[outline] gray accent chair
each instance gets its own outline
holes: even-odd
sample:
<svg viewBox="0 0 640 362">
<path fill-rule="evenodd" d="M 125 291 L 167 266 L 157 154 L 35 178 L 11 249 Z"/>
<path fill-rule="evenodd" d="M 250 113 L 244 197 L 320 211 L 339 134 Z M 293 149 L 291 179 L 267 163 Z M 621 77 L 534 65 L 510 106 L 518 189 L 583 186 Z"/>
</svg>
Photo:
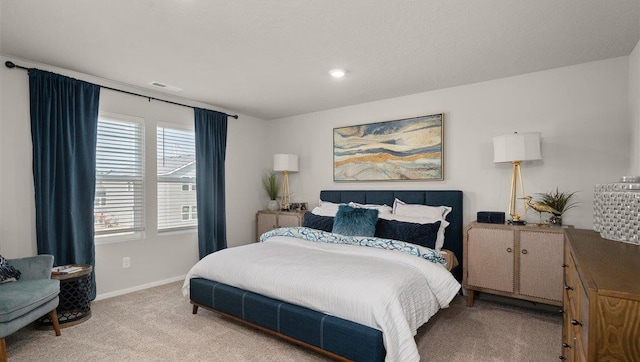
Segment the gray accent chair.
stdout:
<svg viewBox="0 0 640 362">
<path fill-rule="evenodd" d="M 9 264 L 21 272 L 21 276 L 17 282 L 8 282 L 0 284 L 0 362 L 7 362 L 5 337 L 28 325 L 47 314 L 51 319 L 56 336 L 60 336 L 60 329 L 56 309 L 59 302 L 60 280 L 51 279 L 51 270 L 54 260 L 53 255 L 39 255 L 37 256 L 7 260 Z"/>
</svg>

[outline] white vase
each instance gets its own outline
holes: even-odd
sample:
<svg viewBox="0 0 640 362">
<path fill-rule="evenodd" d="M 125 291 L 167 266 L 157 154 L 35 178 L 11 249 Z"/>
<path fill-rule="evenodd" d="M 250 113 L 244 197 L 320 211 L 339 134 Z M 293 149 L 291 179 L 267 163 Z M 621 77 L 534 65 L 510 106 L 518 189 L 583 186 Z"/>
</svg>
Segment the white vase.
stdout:
<svg viewBox="0 0 640 362">
<path fill-rule="evenodd" d="M 276 200 L 271 200 L 268 202 L 267 209 L 270 210 L 274 211 L 279 210 L 280 207 L 278 201 Z"/>
</svg>

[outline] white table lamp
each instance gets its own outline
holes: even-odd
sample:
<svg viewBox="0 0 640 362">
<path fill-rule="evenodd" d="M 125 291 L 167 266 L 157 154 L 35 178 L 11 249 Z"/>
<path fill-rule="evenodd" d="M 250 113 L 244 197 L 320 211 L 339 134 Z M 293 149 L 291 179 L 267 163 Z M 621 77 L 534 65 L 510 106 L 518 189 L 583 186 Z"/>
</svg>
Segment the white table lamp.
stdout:
<svg viewBox="0 0 640 362">
<path fill-rule="evenodd" d="M 288 176 L 290 172 L 299 172 L 299 160 L 297 155 L 289 154 L 275 154 L 273 164 L 273 171 L 279 172 L 283 172 L 283 182 L 282 197 L 281 208 L 284 210 L 290 210 L 290 196 Z"/>
<path fill-rule="evenodd" d="M 513 134 L 493 137 L 494 153 L 494 163 L 511 162 L 513 166 L 513 171 L 511 183 L 511 189 L 509 213 L 512 218 L 512 223 L 517 224 L 524 224 L 516 209 L 516 189 L 517 185 L 516 180 L 519 179 L 520 187 L 523 198 L 525 195 L 520 166 L 523 161 L 538 160 L 542 159 L 541 154 L 540 140 L 541 138 L 540 133 L 516 133 Z M 524 206 L 526 211 L 526 201 L 523 201 Z"/>
</svg>

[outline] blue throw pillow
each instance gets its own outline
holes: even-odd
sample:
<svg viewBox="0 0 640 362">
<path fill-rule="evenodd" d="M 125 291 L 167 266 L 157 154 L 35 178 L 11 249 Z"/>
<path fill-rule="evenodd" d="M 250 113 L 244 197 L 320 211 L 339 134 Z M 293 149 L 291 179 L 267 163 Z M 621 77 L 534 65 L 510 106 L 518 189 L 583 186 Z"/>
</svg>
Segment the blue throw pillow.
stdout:
<svg viewBox="0 0 640 362">
<path fill-rule="evenodd" d="M 434 249 L 435 247 L 437 236 L 441 222 L 439 221 L 429 224 L 423 224 L 397 221 L 395 220 L 379 219 L 375 231 L 375 237 L 402 241 Z"/>
<path fill-rule="evenodd" d="M 15 281 L 20 278 L 21 272 L 14 268 L 13 266 L 9 265 L 6 259 L 0 255 L 0 284 L 6 282 Z"/>
<path fill-rule="evenodd" d="M 316 215 L 311 212 L 306 212 L 304 216 L 303 226 L 306 227 L 324 231 L 328 232 L 332 232 L 334 221 L 334 217 Z"/>
<path fill-rule="evenodd" d="M 374 209 L 360 208 L 356 208 L 346 205 L 340 205 L 333 224 L 332 232 L 348 236 L 366 236 L 370 237 L 374 236 L 377 220 L 378 222 L 378 210 Z"/>
</svg>

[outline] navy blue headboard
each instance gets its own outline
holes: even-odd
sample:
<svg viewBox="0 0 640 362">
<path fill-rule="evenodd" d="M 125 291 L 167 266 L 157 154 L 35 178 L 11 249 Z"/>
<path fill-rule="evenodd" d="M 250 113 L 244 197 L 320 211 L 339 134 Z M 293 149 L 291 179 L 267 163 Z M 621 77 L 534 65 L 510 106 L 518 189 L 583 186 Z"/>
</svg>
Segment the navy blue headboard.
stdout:
<svg viewBox="0 0 640 362">
<path fill-rule="evenodd" d="M 456 190 L 386 190 L 322 190 L 320 193 L 320 200 L 338 203 L 343 203 L 354 202 L 364 204 L 385 204 L 391 206 L 396 198 L 410 204 L 419 204 L 433 206 L 449 206 L 453 208 L 447 217 L 447 221 L 451 224 L 445 229 L 445 243 L 444 248 L 452 251 L 456 256 L 459 262 L 459 266 L 452 270 L 452 274 L 461 282 L 462 276 L 463 254 L 462 250 L 463 240 L 463 198 L 462 191 Z"/>
</svg>

